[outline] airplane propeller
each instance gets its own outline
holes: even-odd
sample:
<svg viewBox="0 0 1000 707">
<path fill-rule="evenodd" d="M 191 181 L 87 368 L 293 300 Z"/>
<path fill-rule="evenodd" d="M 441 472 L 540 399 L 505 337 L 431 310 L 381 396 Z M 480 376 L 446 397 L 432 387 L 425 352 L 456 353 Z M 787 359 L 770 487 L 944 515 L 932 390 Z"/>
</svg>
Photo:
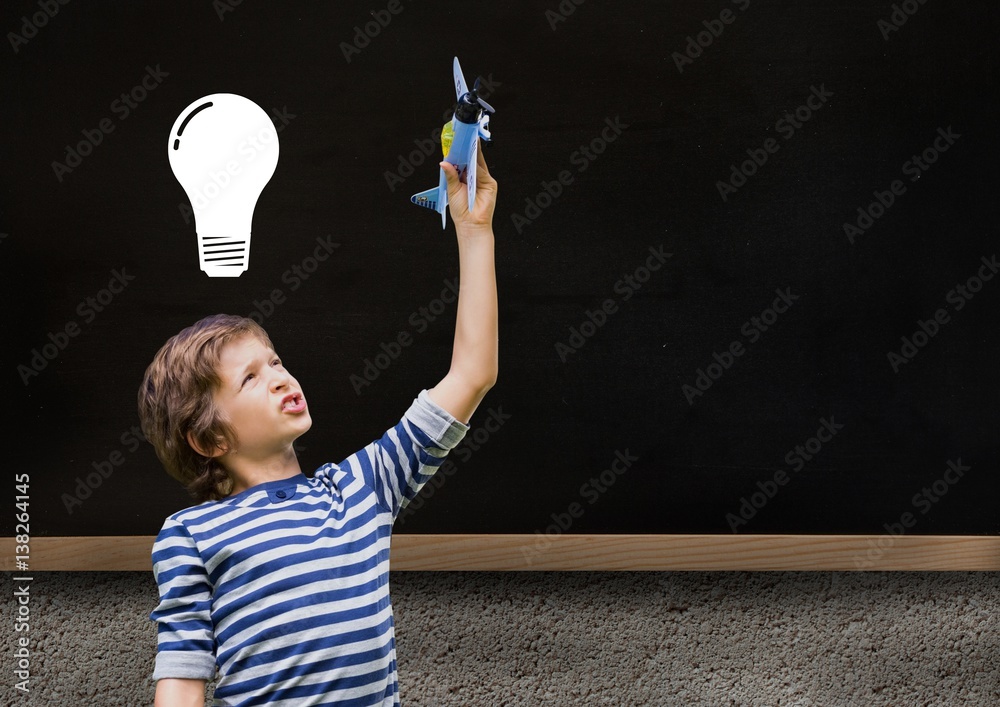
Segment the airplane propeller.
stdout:
<svg viewBox="0 0 1000 707">
<path fill-rule="evenodd" d="M 477 77 L 472 90 L 469 93 L 469 97 L 470 103 L 478 103 L 483 108 L 486 113 L 491 115 L 495 113 L 493 107 L 480 97 L 478 96 L 478 92 L 480 85 L 481 78 Z"/>
</svg>

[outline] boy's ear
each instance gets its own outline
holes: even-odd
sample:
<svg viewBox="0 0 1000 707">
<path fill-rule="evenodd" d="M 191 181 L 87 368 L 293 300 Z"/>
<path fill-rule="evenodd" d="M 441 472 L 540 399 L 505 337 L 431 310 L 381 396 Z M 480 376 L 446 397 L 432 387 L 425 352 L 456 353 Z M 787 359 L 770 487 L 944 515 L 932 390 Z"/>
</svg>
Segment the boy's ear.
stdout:
<svg viewBox="0 0 1000 707">
<path fill-rule="evenodd" d="M 188 442 L 192 449 L 202 456 L 209 458 L 214 458 L 223 455 L 228 451 L 224 445 L 224 439 L 221 437 L 217 437 L 217 445 L 211 450 L 203 449 L 190 430 L 186 436 Z"/>
</svg>

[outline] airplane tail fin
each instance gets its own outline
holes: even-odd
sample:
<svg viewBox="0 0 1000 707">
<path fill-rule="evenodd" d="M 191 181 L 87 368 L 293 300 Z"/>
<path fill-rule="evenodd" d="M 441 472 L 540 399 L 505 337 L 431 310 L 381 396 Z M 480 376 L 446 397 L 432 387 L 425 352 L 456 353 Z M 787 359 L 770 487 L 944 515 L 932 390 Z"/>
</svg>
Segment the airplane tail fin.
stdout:
<svg viewBox="0 0 1000 707">
<path fill-rule="evenodd" d="M 437 205 L 439 188 L 435 187 L 411 196 L 411 202 L 419 206 L 420 206 L 438 211 Z"/>
<path fill-rule="evenodd" d="M 443 168 L 440 172 L 439 184 L 438 187 L 432 188 L 411 196 L 411 202 L 422 207 L 434 210 L 441 214 L 442 220 L 442 229 L 446 228 L 448 198 L 447 185 L 447 179 Z"/>
</svg>

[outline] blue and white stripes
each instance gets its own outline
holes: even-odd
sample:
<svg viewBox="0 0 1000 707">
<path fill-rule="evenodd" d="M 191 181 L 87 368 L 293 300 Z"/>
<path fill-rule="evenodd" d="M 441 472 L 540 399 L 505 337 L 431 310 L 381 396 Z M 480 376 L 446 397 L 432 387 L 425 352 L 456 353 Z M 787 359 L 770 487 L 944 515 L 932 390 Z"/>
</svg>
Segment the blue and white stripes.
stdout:
<svg viewBox="0 0 1000 707">
<path fill-rule="evenodd" d="M 178 512 L 167 518 L 153 548 L 153 568 L 162 601 L 149 617 L 158 624 L 158 650 L 153 678 L 216 678 L 215 705 L 399 705 L 394 629 L 388 584 L 391 526 L 400 511 L 417 493 L 470 428 L 435 404 L 423 389 L 399 422 L 379 438 L 340 463 L 323 465 L 311 479 L 302 474 L 262 484 L 220 501 L 209 502 Z"/>
</svg>

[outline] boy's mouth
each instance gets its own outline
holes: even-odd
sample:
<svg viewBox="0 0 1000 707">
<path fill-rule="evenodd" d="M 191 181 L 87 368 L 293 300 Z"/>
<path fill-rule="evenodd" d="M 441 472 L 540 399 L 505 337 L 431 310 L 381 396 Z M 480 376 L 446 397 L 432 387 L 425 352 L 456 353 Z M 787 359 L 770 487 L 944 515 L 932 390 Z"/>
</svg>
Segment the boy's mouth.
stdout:
<svg viewBox="0 0 1000 707">
<path fill-rule="evenodd" d="M 306 404 L 304 397 L 301 393 L 295 393 L 285 396 L 282 400 L 282 413 L 299 413 L 305 410 Z"/>
</svg>

